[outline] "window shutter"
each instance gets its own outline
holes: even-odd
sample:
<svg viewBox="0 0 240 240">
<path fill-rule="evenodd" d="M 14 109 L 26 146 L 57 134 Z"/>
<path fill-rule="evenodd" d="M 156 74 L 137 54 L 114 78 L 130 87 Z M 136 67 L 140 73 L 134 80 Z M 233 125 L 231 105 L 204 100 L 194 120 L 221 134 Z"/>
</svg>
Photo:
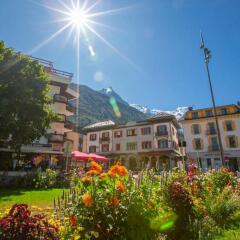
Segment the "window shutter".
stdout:
<svg viewBox="0 0 240 240">
<path fill-rule="evenodd" d="M 236 130 L 236 122 L 235 121 L 231 121 L 232 125 L 233 131 Z"/>
<path fill-rule="evenodd" d="M 227 126 L 226 128 L 227 122 L 225 121 L 222 123 L 224 131 L 227 131 Z"/>
<path fill-rule="evenodd" d="M 236 147 L 238 147 L 238 136 L 235 136 Z"/>
<path fill-rule="evenodd" d="M 193 148 L 195 151 L 196 149 L 195 139 L 192 140 Z"/>
<path fill-rule="evenodd" d="M 193 136 L 194 134 L 194 128 L 192 124 L 191 126 L 191 132 Z"/>
<path fill-rule="evenodd" d="M 199 134 L 203 133 L 202 132 L 202 127 L 199 123 L 198 128 L 199 126 Z"/>
<path fill-rule="evenodd" d="M 227 148 L 229 148 L 230 147 L 229 138 L 227 135 L 225 138 Z"/>
<path fill-rule="evenodd" d="M 203 139 L 200 139 L 201 147 L 201 151 L 204 147 Z"/>
<path fill-rule="evenodd" d="M 141 133 L 143 136 L 144 132 L 144 129 L 142 127 L 141 129 Z"/>
</svg>

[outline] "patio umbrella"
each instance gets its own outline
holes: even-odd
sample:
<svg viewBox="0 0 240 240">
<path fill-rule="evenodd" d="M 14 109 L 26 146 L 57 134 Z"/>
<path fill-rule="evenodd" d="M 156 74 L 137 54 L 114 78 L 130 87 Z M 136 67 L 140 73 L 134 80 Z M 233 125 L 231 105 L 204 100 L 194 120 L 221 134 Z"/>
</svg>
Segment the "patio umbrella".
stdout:
<svg viewBox="0 0 240 240">
<path fill-rule="evenodd" d="M 88 161 L 90 157 L 89 154 L 84 153 L 79 151 L 73 151 L 71 155 L 73 160 L 83 160 Z"/>
<path fill-rule="evenodd" d="M 101 162 L 105 162 L 109 161 L 109 159 L 103 156 L 102 156 L 95 154 L 89 154 L 89 157 L 94 160 L 97 161 Z"/>
</svg>

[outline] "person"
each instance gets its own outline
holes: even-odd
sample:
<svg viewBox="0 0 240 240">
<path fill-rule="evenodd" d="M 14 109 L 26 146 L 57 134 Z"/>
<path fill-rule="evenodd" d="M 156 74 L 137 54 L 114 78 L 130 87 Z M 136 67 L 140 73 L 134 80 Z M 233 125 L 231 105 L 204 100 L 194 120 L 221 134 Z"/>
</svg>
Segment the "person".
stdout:
<svg viewBox="0 0 240 240">
<path fill-rule="evenodd" d="M 15 157 L 13 160 L 13 171 L 15 171 L 17 164 L 18 161 Z"/>
</svg>

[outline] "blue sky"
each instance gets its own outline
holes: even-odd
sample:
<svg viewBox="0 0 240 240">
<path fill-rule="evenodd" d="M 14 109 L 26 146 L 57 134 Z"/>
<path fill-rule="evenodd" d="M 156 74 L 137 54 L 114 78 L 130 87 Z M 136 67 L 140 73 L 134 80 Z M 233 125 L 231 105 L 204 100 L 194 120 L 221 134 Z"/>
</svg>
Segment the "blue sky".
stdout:
<svg viewBox="0 0 240 240">
<path fill-rule="evenodd" d="M 200 41 L 199 36 L 202 29 L 206 44 L 213 54 L 210 67 L 216 98 L 217 105 L 236 103 L 240 98 L 239 94 L 240 86 L 240 33 L 239 29 L 240 23 L 240 0 L 234 0 L 104 0 L 96 6 L 95 11 L 101 11 L 118 8 L 128 8 L 115 13 L 96 18 L 99 22 L 109 25 L 112 29 L 96 26 L 96 30 L 125 56 L 130 59 L 131 63 L 117 54 L 92 34 L 88 34 L 89 42 L 97 56 L 91 57 L 86 41 L 80 41 L 80 83 L 87 85 L 95 89 L 99 89 L 110 86 L 126 100 L 131 103 L 136 103 L 164 110 L 172 110 L 179 106 L 208 107 L 211 103 L 207 79 L 202 53 L 199 47 Z M 8 46 L 27 53 L 63 26 L 53 21 L 60 16 L 56 13 L 35 3 L 47 4 L 56 7 L 60 7 L 56 0 L 1 0 L 0 17 L 0 39 L 4 40 Z M 74 73 L 76 76 L 76 48 L 72 37 L 67 42 L 68 29 L 33 54 L 35 56 L 53 61 L 56 68 Z M 70 1 L 64 1 L 70 5 Z M 89 4 L 95 2 L 89 0 Z"/>
</svg>

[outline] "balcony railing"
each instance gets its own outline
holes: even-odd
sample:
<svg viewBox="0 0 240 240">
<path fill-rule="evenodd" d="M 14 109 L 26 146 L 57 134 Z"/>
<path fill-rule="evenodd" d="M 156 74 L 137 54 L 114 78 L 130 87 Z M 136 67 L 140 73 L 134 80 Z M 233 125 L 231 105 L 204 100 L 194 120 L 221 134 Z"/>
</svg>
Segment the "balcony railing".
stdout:
<svg viewBox="0 0 240 240">
<path fill-rule="evenodd" d="M 66 110 L 70 112 L 75 113 L 76 111 L 76 107 L 69 104 L 66 105 Z"/>
<path fill-rule="evenodd" d="M 100 140 L 100 142 L 109 142 L 110 141 L 110 137 L 101 137 Z"/>
<path fill-rule="evenodd" d="M 66 128 L 73 130 L 75 129 L 75 124 L 69 121 L 65 121 L 64 126 Z"/>
<path fill-rule="evenodd" d="M 64 139 L 64 135 L 62 134 L 50 134 L 48 138 L 49 143 L 63 143 Z"/>
<path fill-rule="evenodd" d="M 55 94 L 53 98 L 53 102 L 56 102 L 67 103 L 67 98 L 61 95 L 57 94 Z"/>
<path fill-rule="evenodd" d="M 219 151 L 220 149 L 218 145 L 212 145 L 214 146 L 209 146 L 208 149 L 210 151 Z"/>
<path fill-rule="evenodd" d="M 212 130 L 209 129 L 207 130 L 206 131 L 206 135 L 216 135 L 217 134 L 215 129 L 210 129 Z"/>
<path fill-rule="evenodd" d="M 156 137 L 161 136 L 168 136 L 168 131 L 165 131 L 161 132 L 159 131 L 155 133 L 155 135 Z"/>
</svg>

